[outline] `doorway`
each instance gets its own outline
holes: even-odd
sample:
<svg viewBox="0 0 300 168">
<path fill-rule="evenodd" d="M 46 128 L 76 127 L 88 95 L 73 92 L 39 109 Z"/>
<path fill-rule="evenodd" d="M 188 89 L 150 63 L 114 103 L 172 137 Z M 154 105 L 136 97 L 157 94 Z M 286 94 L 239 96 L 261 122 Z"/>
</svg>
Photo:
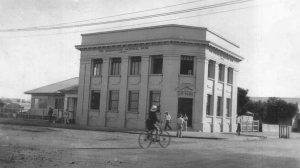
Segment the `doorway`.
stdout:
<svg viewBox="0 0 300 168">
<path fill-rule="evenodd" d="M 184 116 L 184 114 L 186 114 L 188 118 L 187 126 L 190 127 L 192 127 L 192 121 L 193 105 L 193 99 L 191 98 L 178 98 L 178 115 L 181 114 Z"/>
</svg>

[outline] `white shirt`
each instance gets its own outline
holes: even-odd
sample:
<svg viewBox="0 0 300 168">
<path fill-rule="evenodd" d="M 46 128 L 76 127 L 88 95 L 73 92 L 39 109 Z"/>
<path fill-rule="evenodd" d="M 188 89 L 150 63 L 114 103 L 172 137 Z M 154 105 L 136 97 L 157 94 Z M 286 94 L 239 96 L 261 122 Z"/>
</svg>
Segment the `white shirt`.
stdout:
<svg viewBox="0 0 300 168">
<path fill-rule="evenodd" d="M 171 115 L 169 114 L 166 115 L 166 120 L 170 121 L 171 119 Z"/>
<path fill-rule="evenodd" d="M 183 124 L 184 120 L 182 117 L 179 117 L 177 120 L 177 124 Z"/>
<path fill-rule="evenodd" d="M 241 116 L 238 116 L 236 120 L 237 125 L 238 124 L 241 124 L 241 120 L 242 120 Z"/>
</svg>

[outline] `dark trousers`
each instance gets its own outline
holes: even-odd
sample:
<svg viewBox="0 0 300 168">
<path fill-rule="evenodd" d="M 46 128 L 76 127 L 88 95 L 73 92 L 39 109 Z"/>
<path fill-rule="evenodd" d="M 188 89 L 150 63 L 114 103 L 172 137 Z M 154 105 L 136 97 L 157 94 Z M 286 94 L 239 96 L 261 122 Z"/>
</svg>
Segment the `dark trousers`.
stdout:
<svg viewBox="0 0 300 168">
<path fill-rule="evenodd" d="M 171 121 L 167 120 L 166 121 L 164 130 L 167 130 L 167 128 L 170 130 L 172 130 L 171 125 L 170 127 L 169 122 Z"/>
<path fill-rule="evenodd" d="M 49 121 L 51 124 L 52 120 L 52 115 L 49 115 Z"/>
</svg>

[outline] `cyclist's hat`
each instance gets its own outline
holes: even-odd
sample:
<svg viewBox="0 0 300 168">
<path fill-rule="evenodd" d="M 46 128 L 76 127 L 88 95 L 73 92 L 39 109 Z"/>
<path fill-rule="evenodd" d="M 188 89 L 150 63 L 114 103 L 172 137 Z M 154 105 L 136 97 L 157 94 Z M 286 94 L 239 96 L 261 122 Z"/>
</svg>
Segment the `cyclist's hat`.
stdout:
<svg viewBox="0 0 300 168">
<path fill-rule="evenodd" d="M 150 110 L 152 112 L 156 112 L 157 110 L 157 106 L 155 105 L 153 105 Z"/>
</svg>

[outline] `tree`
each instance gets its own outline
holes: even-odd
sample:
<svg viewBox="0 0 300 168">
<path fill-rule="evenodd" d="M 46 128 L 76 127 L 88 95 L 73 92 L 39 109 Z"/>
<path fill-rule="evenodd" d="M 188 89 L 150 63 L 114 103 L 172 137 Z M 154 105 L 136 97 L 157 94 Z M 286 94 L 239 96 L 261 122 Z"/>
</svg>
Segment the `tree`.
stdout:
<svg viewBox="0 0 300 168">
<path fill-rule="evenodd" d="M 266 123 L 273 124 L 277 124 L 284 121 L 284 122 L 291 121 L 291 120 L 295 115 L 298 110 L 297 106 L 295 104 L 289 103 L 279 98 L 272 97 L 268 99 L 267 103 L 266 101 L 265 109 L 263 115 L 263 121 Z"/>
<path fill-rule="evenodd" d="M 245 89 L 238 87 L 237 105 L 237 114 L 241 115 L 246 113 L 247 109 L 246 110 L 246 105 L 250 100 L 251 99 L 247 96 L 248 92 L 248 89 Z"/>
<path fill-rule="evenodd" d="M 267 103 L 260 101 L 255 101 L 249 100 L 249 101 L 245 106 L 246 110 L 251 112 L 254 113 L 254 120 L 259 120 L 261 123 L 263 120 L 263 115 L 265 108 L 265 104 Z"/>
</svg>

